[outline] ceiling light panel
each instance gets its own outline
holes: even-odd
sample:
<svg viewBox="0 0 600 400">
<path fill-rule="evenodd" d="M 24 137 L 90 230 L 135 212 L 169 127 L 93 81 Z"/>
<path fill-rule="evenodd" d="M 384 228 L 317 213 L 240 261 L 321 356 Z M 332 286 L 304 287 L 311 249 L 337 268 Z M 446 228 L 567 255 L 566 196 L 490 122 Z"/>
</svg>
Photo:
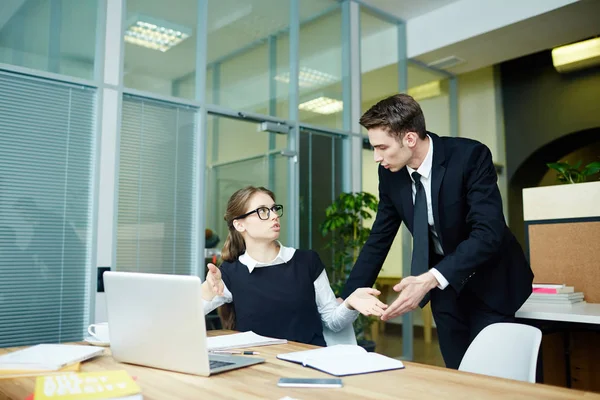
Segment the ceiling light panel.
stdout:
<svg viewBox="0 0 600 400">
<path fill-rule="evenodd" d="M 560 72 L 568 72 L 587 68 L 593 66 L 600 65 L 600 37 L 595 38 L 575 43 L 555 48 L 552 51 L 552 58 L 554 67 Z"/>
<path fill-rule="evenodd" d="M 407 93 L 411 96 L 418 101 L 439 96 L 442 95 L 441 81 L 437 80 L 425 84 L 409 88 Z"/>
<path fill-rule="evenodd" d="M 299 86 L 302 88 L 311 88 L 322 87 L 336 82 L 339 80 L 336 76 L 307 67 L 301 67 L 299 73 Z M 286 72 L 275 76 L 275 80 L 284 83 L 289 83 L 290 81 L 289 72 Z"/>
<path fill-rule="evenodd" d="M 324 96 L 321 96 L 302 103 L 299 105 L 299 109 L 325 115 L 333 114 L 339 112 L 343 110 L 343 102 L 339 100 Z"/>
<path fill-rule="evenodd" d="M 172 48 L 191 36 L 192 32 L 190 28 L 170 22 L 138 14 L 137 14 L 129 19 L 124 37 L 126 42 L 162 52 L 165 52 Z"/>
</svg>

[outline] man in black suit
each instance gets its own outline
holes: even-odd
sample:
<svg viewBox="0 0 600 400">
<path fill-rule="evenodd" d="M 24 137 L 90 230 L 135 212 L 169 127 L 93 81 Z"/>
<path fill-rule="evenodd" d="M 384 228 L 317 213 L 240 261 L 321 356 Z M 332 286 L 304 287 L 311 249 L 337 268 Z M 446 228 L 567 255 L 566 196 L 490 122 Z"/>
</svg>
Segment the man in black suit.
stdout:
<svg viewBox="0 0 600 400">
<path fill-rule="evenodd" d="M 441 137 L 426 131 L 424 115 L 418 103 L 408 95 L 398 94 L 378 102 L 362 116 L 360 122 L 368 131 L 369 140 L 374 149 L 374 160 L 379 163 L 379 207 L 371 233 L 349 277 L 342 294 L 344 298 L 358 287 L 373 286 L 402 221 L 406 224 L 413 237 L 411 276 L 403 278 L 393 289 L 400 294 L 380 318 L 385 321 L 423 306 L 430 300 L 443 356 L 447 367 L 457 369 L 470 343 L 483 328 L 493 323 L 514 321 L 514 315 L 531 293 L 533 274 L 521 248 L 505 222 L 495 169 L 489 149 L 478 141 L 462 138 Z"/>
</svg>

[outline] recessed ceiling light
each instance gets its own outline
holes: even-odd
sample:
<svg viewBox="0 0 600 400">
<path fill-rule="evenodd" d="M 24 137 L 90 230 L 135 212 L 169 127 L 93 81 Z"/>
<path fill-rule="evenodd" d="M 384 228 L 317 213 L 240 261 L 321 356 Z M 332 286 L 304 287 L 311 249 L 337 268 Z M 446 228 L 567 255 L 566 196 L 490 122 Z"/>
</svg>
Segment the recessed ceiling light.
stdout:
<svg viewBox="0 0 600 400">
<path fill-rule="evenodd" d="M 465 62 L 465 60 L 459 57 L 453 55 L 440 59 L 436 60 L 427 64 L 430 67 L 440 69 L 449 69 L 454 67 Z"/>
<path fill-rule="evenodd" d="M 309 88 L 320 87 L 337 82 L 339 80 L 336 76 L 307 67 L 300 67 L 299 76 L 299 86 L 303 88 Z M 275 76 L 275 80 L 285 83 L 290 83 L 289 72 L 286 72 Z"/>
<path fill-rule="evenodd" d="M 437 80 L 431 82 L 410 88 L 409 88 L 407 93 L 411 96 L 417 101 L 429 98 L 440 96 L 442 94 L 441 81 Z"/>
<path fill-rule="evenodd" d="M 299 109 L 302 110 L 326 115 L 335 113 L 339 112 L 343 110 L 343 102 L 339 100 L 324 96 L 321 96 L 304 102 L 299 105 Z"/>
<path fill-rule="evenodd" d="M 126 42 L 155 50 L 165 52 L 191 36 L 192 30 L 184 26 L 158 19 L 138 14 L 135 14 L 128 22 L 124 38 Z"/>
<path fill-rule="evenodd" d="M 595 38 L 575 43 L 555 48 L 552 51 L 553 66 L 560 72 L 568 72 L 585 68 L 600 64 L 600 37 Z"/>
</svg>

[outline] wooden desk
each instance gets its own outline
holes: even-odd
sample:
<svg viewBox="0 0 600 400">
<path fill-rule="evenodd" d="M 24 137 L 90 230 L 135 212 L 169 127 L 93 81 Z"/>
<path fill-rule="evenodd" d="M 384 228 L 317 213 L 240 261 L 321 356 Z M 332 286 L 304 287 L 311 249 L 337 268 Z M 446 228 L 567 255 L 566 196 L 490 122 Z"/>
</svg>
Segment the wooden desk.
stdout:
<svg viewBox="0 0 600 400">
<path fill-rule="evenodd" d="M 288 396 L 298 399 L 397 399 L 470 399 L 566 399 L 583 398 L 600 399 L 600 395 L 592 393 L 471 374 L 442 368 L 405 362 L 406 369 L 371 374 L 343 377 L 344 388 L 338 389 L 279 388 L 276 383 L 280 377 L 332 377 L 324 373 L 292 363 L 275 359 L 278 353 L 309 349 L 315 346 L 294 343 L 255 348 L 267 362 L 261 364 L 212 376 L 208 378 L 160 370 L 115 362 L 108 354 L 82 364 L 82 371 L 95 371 L 124 369 L 131 375 L 137 377 L 137 382 L 141 386 L 145 400 L 228 399 L 279 399 Z M 0 399 L 23 399 L 33 392 L 35 377 L 7 380 L 0 380 Z M 0 349 L 1 353 L 16 349 Z"/>
</svg>

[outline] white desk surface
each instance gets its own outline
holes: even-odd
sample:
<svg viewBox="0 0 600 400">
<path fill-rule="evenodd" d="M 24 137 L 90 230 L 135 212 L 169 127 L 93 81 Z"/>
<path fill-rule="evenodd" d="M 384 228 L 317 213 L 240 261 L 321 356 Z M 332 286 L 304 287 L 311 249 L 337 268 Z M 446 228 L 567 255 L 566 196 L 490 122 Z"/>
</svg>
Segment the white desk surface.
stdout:
<svg viewBox="0 0 600 400">
<path fill-rule="evenodd" d="M 523 318 L 540 320 L 569 322 L 595 324 L 600 324 L 600 303 L 584 303 L 571 306 L 539 304 L 531 304 L 525 303 L 516 313 L 516 318 Z"/>
</svg>

